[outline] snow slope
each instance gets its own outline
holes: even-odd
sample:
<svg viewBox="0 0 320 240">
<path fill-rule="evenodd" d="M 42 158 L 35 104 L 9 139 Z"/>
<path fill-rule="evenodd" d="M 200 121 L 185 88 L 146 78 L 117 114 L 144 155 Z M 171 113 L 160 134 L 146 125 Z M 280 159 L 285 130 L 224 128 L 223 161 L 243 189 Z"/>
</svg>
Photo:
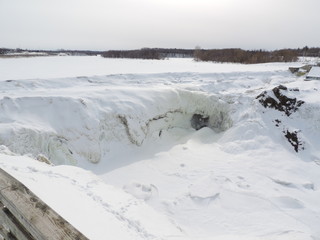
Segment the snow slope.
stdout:
<svg viewBox="0 0 320 240">
<path fill-rule="evenodd" d="M 298 66 L 303 63 L 278 63 L 249 65 L 194 62 L 190 59 L 171 59 L 162 61 L 109 59 L 94 57 L 44 57 L 23 59 L 0 59 L 0 166 L 19 179 L 76 227 L 91 239 L 300 239 L 320 239 L 319 225 L 320 221 L 320 177 L 320 114 L 319 81 L 306 81 L 287 72 L 288 66 Z M 288 98 L 303 102 L 289 115 L 274 108 L 270 104 L 265 107 L 258 97 L 262 92 L 278 104 L 281 100 L 274 88 L 280 85 L 286 86 L 279 92 Z M 191 127 L 192 114 L 201 114 L 209 118 L 208 126 L 197 131 Z M 52 162 L 53 166 L 38 161 Z"/>
<path fill-rule="evenodd" d="M 181 236 L 182 232 L 174 223 L 170 221 L 164 216 L 158 213 L 142 201 L 137 199 L 121 190 L 104 183 L 96 176 L 89 172 L 78 168 L 66 166 L 59 166 L 53 167 L 43 163 L 37 162 L 27 157 L 15 156 L 11 156 L 0 154 L 1 167 L 7 171 L 32 189 L 32 191 L 48 204 L 90 239 L 166 239 L 170 237 Z M 154 221 L 149 221 L 149 219 L 154 219 Z"/>
</svg>

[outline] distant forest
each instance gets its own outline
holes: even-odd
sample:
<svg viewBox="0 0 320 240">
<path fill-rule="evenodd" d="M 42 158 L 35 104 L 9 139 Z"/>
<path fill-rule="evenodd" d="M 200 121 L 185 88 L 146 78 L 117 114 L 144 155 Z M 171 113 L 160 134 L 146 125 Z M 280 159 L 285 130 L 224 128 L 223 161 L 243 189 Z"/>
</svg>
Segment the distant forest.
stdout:
<svg viewBox="0 0 320 240">
<path fill-rule="evenodd" d="M 248 64 L 274 62 L 292 62 L 297 60 L 299 56 L 310 57 L 320 57 L 320 48 L 313 47 L 311 48 L 307 47 L 295 49 L 282 49 L 273 51 L 259 50 L 245 50 L 237 48 L 219 49 L 202 49 L 198 47 L 194 49 L 160 48 L 145 48 L 134 50 L 111 50 L 107 51 L 63 50 L 48 51 L 46 50 L 30 50 L 16 49 L 0 48 L 0 55 L 13 54 L 11 53 L 17 54 L 26 52 L 39 53 L 45 53 L 48 55 L 54 55 L 63 54 L 75 56 L 76 55 L 86 55 L 84 56 L 100 55 L 106 58 L 122 58 L 145 59 L 154 59 L 177 58 L 193 58 L 197 61 L 227 62 Z"/>
<path fill-rule="evenodd" d="M 285 49 L 273 51 L 255 50 L 230 49 L 218 49 L 206 50 L 196 49 L 194 53 L 194 57 L 196 61 L 203 61 L 224 62 L 228 62 L 248 64 L 258 63 L 277 62 L 292 62 L 297 61 L 299 56 L 299 52 L 295 50 L 289 49 Z"/>
<path fill-rule="evenodd" d="M 101 56 L 108 58 L 126 58 L 149 59 L 163 59 L 173 57 L 193 58 L 197 61 L 227 62 L 250 64 L 256 63 L 279 62 L 296 62 L 299 56 L 312 57 L 320 57 L 320 48 L 311 48 L 305 47 L 301 49 L 284 49 L 272 51 L 258 50 L 244 50 L 236 48 L 224 49 L 203 49 L 199 48 L 193 49 L 174 49 L 152 48 L 145 48 L 137 50 L 113 50 L 104 52 Z"/>
<path fill-rule="evenodd" d="M 143 49 L 133 50 L 113 50 L 107 51 L 102 54 L 103 57 L 110 58 L 129 58 L 148 59 L 155 59 L 176 58 L 190 58 L 194 57 L 194 50 L 192 49 L 176 49 L 154 48 L 141 48 Z"/>
<path fill-rule="evenodd" d="M 32 53 L 36 53 L 34 54 L 41 53 L 45 53 L 48 55 L 53 55 L 64 54 L 74 56 L 80 55 L 85 56 L 94 56 L 102 54 L 105 51 L 101 51 L 81 50 L 66 50 L 62 49 L 58 50 L 38 50 L 22 49 L 18 48 L 16 49 L 4 48 L 0 48 L 0 55 L 13 54 L 23 54 L 27 52 Z"/>
</svg>

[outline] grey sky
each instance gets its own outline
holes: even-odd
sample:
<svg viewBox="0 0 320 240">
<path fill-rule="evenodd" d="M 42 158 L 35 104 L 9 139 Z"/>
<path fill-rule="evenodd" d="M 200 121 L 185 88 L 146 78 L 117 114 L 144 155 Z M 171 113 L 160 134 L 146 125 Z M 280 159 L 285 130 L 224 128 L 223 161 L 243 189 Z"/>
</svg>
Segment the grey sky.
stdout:
<svg viewBox="0 0 320 240">
<path fill-rule="evenodd" d="M 193 48 L 198 45 L 204 48 L 219 48 L 238 47 L 248 49 L 275 49 L 289 47 L 320 46 L 320 0 L 0 0 L 0 47 L 47 49 L 91 49 L 96 50 L 119 49 L 130 49 L 146 47 Z"/>
</svg>

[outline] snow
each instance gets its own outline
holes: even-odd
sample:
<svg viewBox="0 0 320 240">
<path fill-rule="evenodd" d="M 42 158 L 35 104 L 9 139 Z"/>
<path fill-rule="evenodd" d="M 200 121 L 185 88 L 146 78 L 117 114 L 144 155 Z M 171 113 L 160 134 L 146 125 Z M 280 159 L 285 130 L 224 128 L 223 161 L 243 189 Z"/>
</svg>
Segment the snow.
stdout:
<svg viewBox="0 0 320 240">
<path fill-rule="evenodd" d="M 78 57 L 62 56 L 58 57 L 0 59 L 0 166 L 21 181 L 90 239 L 164 239 L 262 239 L 267 240 L 282 239 L 312 240 L 320 239 L 320 188 L 320 118 L 319 81 L 308 81 L 290 74 L 287 67 L 301 65 L 301 63 L 274 63 L 250 65 L 195 62 L 191 59 L 144 60 L 108 59 L 97 57 Z M 264 108 L 256 97 L 264 91 L 276 99 L 272 89 L 280 84 L 289 88 L 280 92 L 304 103 L 289 116 L 272 108 Z M 190 121 L 194 113 L 209 116 L 209 126 L 196 131 L 191 126 Z M 286 131 L 297 132 L 300 147 L 297 153 L 285 135 Z M 52 166 L 39 161 L 51 161 Z"/>
<path fill-rule="evenodd" d="M 31 187 L 32 191 L 48 204 L 90 239 L 105 239 L 106 235 L 114 239 L 143 239 L 166 238 L 169 236 L 178 236 L 182 234 L 178 228 L 164 216 L 158 213 L 141 200 L 136 199 L 122 191 L 104 183 L 96 176 L 89 172 L 81 169 L 67 166 L 58 166 L 54 167 L 41 163 L 36 162 L 28 157 L 15 156 L 11 156 L 0 154 L 1 167 L 13 175 L 27 186 Z M 155 219 L 151 223 L 149 219 Z"/>
<path fill-rule="evenodd" d="M 19 58 L 14 58 L 10 59 L 0 58 L 0 81 L 5 80 L 32 79 L 63 78 L 65 77 L 97 76 L 115 74 L 136 74 L 159 73 L 186 73 L 184 72 L 206 73 L 219 72 L 219 73 L 242 72 L 250 71 L 253 72 L 275 70 L 281 70 L 287 64 L 260 64 L 249 66 L 244 66 L 240 64 L 217 64 L 198 62 L 188 59 L 152 60 L 122 59 L 114 59 L 104 58 L 97 56 L 65 56 L 63 57 L 49 56 L 47 57 Z"/>
<path fill-rule="evenodd" d="M 320 67 L 318 66 L 313 66 L 307 76 L 307 78 L 315 78 L 319 79 L 320 77 Z"/>
</svg>

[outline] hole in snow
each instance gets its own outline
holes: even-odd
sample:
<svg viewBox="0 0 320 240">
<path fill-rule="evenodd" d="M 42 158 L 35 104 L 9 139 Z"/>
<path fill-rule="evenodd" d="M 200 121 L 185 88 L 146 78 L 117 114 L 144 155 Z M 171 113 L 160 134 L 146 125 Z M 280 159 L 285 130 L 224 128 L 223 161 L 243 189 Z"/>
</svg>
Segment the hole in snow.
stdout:
<svg viewBox="0 0 320 240">
<path fill-rule="evenodd" d="M 198 130 L 204 127 L 208 127 L 209 125 L 209 116 L 205 116 L 200 114 L 193 114 L 192 118 L 191 119 L 191 124 L 192 128 L 195 128 L 193 129 Z"/>
</svg>

